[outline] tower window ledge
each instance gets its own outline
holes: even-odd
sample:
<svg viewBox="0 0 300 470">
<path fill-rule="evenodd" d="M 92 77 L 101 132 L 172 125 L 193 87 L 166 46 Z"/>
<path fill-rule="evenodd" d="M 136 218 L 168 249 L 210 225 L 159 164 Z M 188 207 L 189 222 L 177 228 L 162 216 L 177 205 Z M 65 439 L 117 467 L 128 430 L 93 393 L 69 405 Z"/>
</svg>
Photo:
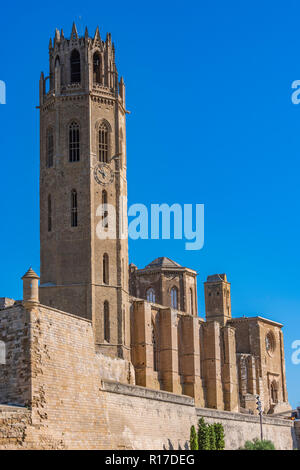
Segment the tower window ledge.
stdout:
<svg viewBox="0 0 300 470">
<path fill-rule="evenodd" d="M 75 82 L 77 83 L 72 83 L 65 86 L 66 90 L 78 89 L 81 88 L 81 83 L 79 82 Z"/>
</svg>

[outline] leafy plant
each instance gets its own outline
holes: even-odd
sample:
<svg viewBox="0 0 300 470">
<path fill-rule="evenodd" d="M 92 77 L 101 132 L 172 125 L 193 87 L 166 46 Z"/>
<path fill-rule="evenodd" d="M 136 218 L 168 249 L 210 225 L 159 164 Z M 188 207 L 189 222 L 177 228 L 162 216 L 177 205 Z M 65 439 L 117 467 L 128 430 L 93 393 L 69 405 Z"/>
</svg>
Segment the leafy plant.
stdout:
<svg viewBox="0 0 300 470">
<path fill-rule="evenodd" d="M 272 441 L 266 440 L 260 440 L 257 438 L 256 438 L 251 441 L 246 441 L 244 447 L 242 448 L 239 449 L 241 450 L 275 450 L 275 447 Z"/>
<path fill-rule="evenodd" d="M 210 450 L 210 443 L 209 428 L 207 424 L 205 422 L 203 418 L 200 418 L 198 424 L 198 446 L 199 450 Z"/>
<path fill-rule="evenodd" d="M 214 426 L 215 434 L 216 446 L 216 450 L 224 450 L 225 448 L 225 437 L 224 428 L 222 424 L 220 423 L 216 423 L 212 426 Z"/>
<path fill-rule="evenodd" d="M 200 418 L 198 422 L 198 427 L 197 434 L 194 426 L 191 426 L 190 433 L 190 450 L 225 450 L 225 438 L 223 425 L 220 423 L 209 424 L 205 423 L 204 418 Z"/>
<path fill-rule="evenodd" d="M 215 429 L 214 424 L 212 424 L 208 426 L 209 445 L 209 450 L 217 450 L 216 445 L 216 440 Z"/>
<path fill-rule="evenodd" d="M 190 449 L 193 450 L 198 450 L 199 448 L 198 443 L 198 439 L 196 431 L 195 426 L 191 426 L 190 437 Z"/>
</svg>

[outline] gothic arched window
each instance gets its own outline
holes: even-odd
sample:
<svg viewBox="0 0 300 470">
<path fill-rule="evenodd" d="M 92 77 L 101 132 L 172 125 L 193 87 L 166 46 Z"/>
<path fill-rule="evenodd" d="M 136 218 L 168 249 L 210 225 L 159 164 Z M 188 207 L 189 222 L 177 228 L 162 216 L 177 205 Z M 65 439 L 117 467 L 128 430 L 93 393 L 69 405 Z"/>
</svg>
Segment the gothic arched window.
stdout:
<svg viewBox="0 0 300 470">
<path fill-rule="evenodd" d="M 104 122 L 100 125 L 98 133 L 98 141 L 99 161 L 102 162 L 108 162 L 109 144 L 109 131 L 107 126 Z"/>
<path fill-rule="evenodd" d="M 190 312 L 193 316 L 194 310 L 194 304 L 193 295 L 193 291 L 194 290 L 190 289 Z"/>
<path fill-rule="evenodd" d="M 80 132 L 79 125 L 76 121 L 72 121 L 69 127 L 69 161 L 72 162 L 76 162 L 80 160 Z"/>
<path fill-rule="evenodd" d="M 153 288 L 149 288 L 146 293 L 147 301 L 150 302 L 155 303 L 156 299 L 155 294 L 155 292 Z"/>
<path fill-rule="evenodd" d="M 6 363 L 6 346 L 5 342 L 1 341 L 0 342 L 0 365 L 5 365 Z"/>
<path fill-rule="evenodd" d="M 53 130 L 54 129 L 50 128 L 47 130 L 46 143 L 46 167 L 48 168 L 53 167 L 54 147 L 54 141 Z"/>
<path fill-rule="evenodd" d="M 273 404 L 278 403 L 278 386 L 276 380 L 273 380 L 270 386 L 271 400 L 271 401 Z"/>
<path fill-rule="evenodd" d="M 171 290 L 171 307 L 175 309 L 178 309 L 178 291 L 177 287 L 173 287 Z"/>
<path fill-rule="evenodd" d="M 74 188 L 71 193 L 71 226 L 73 227 L 77 227 L 78 225 L 78 209 L 77 192 Z"/>
<path fill-rule="evenodd" d="M 48 199 L 47 204 L 48 205 L 47 209 L 48 213 L 48 232 L 51 232 L 52 230 L 52 202 L 51 195 L 48 195 Z"/>
<path fill-rule="evenodd" d="M 108 191 L 104 190 L 102 192 L 102 200 L 103 212 L 102 225 L 104 228 L 108 228 L 108 216 L 107 199 L 107 192 Z"/>
<path fill-rule="evenodd" d="M 108 301 L 104 301 L 104 340 L 108 342 L 110 342 L 110 326 L 109 309 L 109 305 Z"/>
<path fill-rule="evenodd" d="M 109 257 L 107 253 L 106 252 L 103 256 L 103 283 L 105 284 L 109 284 Z"/>
<path fill-rule="evenodd" d="M 101 57 L 99 53 L 97 52 L 95 52 L 93 56 L 93 82 L 96 83 L 101 84 L 102 82 Z"/>
<path fill-rule="evenodd" d="M 75 49 L 74 49 L 71 54 L 70 60 L 71 74 L 71 83 L 80 83 L 81 79 L 81 73 L 80 60 L 80 56 L 79 52 Z"/>
</svg>

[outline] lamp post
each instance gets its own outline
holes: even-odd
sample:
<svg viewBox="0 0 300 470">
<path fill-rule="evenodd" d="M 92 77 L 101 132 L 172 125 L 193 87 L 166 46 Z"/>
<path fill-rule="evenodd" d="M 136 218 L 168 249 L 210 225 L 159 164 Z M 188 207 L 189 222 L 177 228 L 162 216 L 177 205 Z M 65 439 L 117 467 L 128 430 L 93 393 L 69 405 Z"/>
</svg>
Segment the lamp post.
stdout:
<svg viewBox="0 0 300 470">
<path fill-rule="evenodd" d="M 259 413 L 260 419 L 260 426 L 261 436 L 261 440 L 263 440 L 263 432 L 262 419 L 262 415 L 263 413 L 261 400 L 259 395 L 256 396 L 256 401 L 257 409 Z"/>
</svg>

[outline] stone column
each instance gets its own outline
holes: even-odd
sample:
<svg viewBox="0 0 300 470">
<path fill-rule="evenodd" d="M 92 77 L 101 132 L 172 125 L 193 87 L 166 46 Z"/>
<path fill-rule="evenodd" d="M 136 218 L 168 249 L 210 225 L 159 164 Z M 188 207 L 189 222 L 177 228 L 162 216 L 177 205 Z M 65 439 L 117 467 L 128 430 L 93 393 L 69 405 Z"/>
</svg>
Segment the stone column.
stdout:
<svg viewBox="0 0 300 470">
<path fill-rule="evenodd" d="M 220 324 L 216 321 L 208 321 L 203 326 L 204 352 L 205 356 L 204 363 L 204 367 L 207 407 L 217 409 L 224 410 L 224 405 L 221 375 L 221 362 L 220 339 Z"/>
<path fill-rule="evenodd" d="M 189 315 L 185 316 L 181 316 L 179 324 L 180 344 L 180 371 L 183 382 L 183 393 L 194 398 L 196 406 L 205 407 L 203 387 L 200 368 L 200 353 L 199 330 L 200 326 L 199 323 L 199 319 Z"/>
<path fill-rule="evenodd" d="M 222 369 L 223 377 L 224 404 L 225 410 L 230 411 L 239 412 L 239 391 L 237 371 L 236 354 L 236 348 L 235 329 L 230 327 L 223 327 L 222 330 L 224 349 L 224 363 Z"/>
<path fill-rule="evenodd" d="M 247 359 L 247 363 L 248 383 L 248 393 L 253 394 L 253 395 L 257 394 L 256 375 L 256 365 L 254 356 L 250 355 L 249 355 Z"/>
<path fill-rule="evenodd" d="M 159 310 L 160 336 L 160 365 L 159 369 L 162 389 L 174 393 L 181 394 L 182 392 L 178 370 L 178 340 L 177 317 L 177 312 L 169 308 Z"/>
<path fill-rule="evenodd" d="M 284 353 L 284 346 L 283 337 L 283 333 L 280 329 L 279 333 L 280 341 L 280 345 L 281 365 L 281 372 L 282 392 L 282 401 L 284 402 L 288 402 L 288 398 L 286 382 L 286 377 Z"/>
</svg>

